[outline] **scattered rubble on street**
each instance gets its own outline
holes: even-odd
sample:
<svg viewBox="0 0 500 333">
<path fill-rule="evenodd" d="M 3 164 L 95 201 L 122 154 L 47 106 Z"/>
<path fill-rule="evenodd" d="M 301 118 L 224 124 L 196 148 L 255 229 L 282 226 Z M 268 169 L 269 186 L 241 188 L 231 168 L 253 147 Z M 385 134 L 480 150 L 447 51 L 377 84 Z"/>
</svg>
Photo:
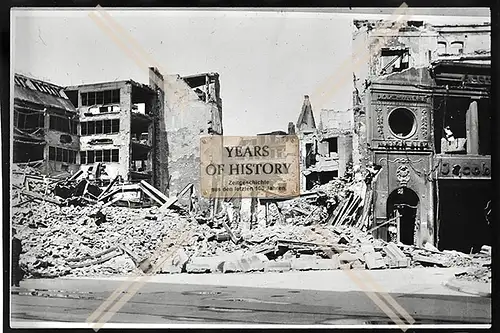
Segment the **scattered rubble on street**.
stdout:
<svg viewBox="0 0 500 333">
<path fill-rule="evenodd" d="M 485 246 L 483 251 L 475 256 L 453 251 L 440 251 L 429 244 L 419 248 L 374 238 L 368 229 L 370 216 L 366 197 L 371 194 L 365 180 L 373 178 L 373 174 L 360 181 L 355 181 L 353 177 L 338 179 L 315 188 L 304 196 L 276 203 L 278 208 L 267 216 L 265 223 L 257 223 L 250 231 L 237 226 L 239 222 L 229 221 L 227 211 L 209 216 L 192 208 L 176 205 L 178 198 L 193 188 L 189 183 L 179 195 L 169 198 L 146 182 L 129 185 L 114 181 L 100 188 L 78 174 L 61 179 L 44 177 L 27 168 L 14 173 L 12 200 L 12 221 L 23 246 L 20 263 L 30 279 L 40 277 L 156 274 L 191 273 L 282 272 L 292 270 L 381 269 L 416 267 L 474 267 L 457 277 L 464 279 L 491 279 L 491 248 Z M 119 195 L 128 191 L 140 194 L 135 201 Z"/>
</svg>

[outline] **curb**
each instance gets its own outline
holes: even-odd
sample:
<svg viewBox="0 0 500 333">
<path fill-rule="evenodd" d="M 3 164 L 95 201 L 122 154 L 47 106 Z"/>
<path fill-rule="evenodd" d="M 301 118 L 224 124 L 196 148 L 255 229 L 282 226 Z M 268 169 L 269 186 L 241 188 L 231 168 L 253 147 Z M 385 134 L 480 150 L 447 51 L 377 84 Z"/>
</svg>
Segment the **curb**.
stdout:
<svg viewBox="0 0 500 333">
<path fill-rule="evenodd" d="M 11 295 L 30 296 L 44 297 L 55 298 L 81 299 L 94 299 L 96 296 L 91 293 L 87 292 L 83 292 L 64 290 L 56 290 L 24 288 L 11 289 Z"/>
<path fill-rule="evenodd" d="M 461 292 L 477 296 L 491 298 L 491 292 L 485 292 L 477 290 L 468 286 L 459 285 L 456 281 L 456 278 L 452 278 L 443 284 L 450 289 Z"/>
</svg>

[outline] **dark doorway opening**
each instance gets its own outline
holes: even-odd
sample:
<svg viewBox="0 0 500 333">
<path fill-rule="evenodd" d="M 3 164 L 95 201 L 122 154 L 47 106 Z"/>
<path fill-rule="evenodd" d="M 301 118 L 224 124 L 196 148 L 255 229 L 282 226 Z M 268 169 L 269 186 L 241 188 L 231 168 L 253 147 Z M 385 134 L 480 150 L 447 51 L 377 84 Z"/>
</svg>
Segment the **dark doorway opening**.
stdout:
<svg viewBox="0 0 500 333">
<path fill-rule="evenodd" d="M 444 180 L 438 181 L 439 189 L 439 197 L 438 220 L 439 218 L 438 247 L 441 250 L 455 250 L 467 253 L 471 252 L 476 253 L 480 251 L 482 245 L 491 245 L 492 239 L 492 229 L 488 223 L 485 216 L 485 208 L 489 200 L 492 199 L 492 185 L 490 180 L 468 180 L 462 179 L 460 180 Z"/>
<path fill-rule="evenodd" d="M 387 202 L 387 215 L 390 220 L 395 217 L 398 212 L 400 217 L 399 232 L 399 241 L 404 244 L 411 245 L 416 244 L 415 230 L 419 208 L 419 199 L 417 194 L 412 190 L 406 187 L 401 187 L 394 190 L 389 196 Z"/>
</svg>

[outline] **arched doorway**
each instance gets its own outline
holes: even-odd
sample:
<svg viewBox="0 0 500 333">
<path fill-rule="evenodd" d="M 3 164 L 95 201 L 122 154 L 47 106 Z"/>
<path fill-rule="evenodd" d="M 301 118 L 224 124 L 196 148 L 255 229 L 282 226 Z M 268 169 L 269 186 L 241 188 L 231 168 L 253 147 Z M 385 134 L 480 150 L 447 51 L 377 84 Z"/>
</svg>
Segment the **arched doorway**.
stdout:
<svg viewBox="0 0 500 333">
<path fill-rule="evenodd" d="M 419 199 L 417 194 L 412 190 L 406 187 L 401 187 L 394 190 L 389 196 L 387 202 L 387 215 L 389 219 L 395 218 L 398 213 L 400 217 L 399 232 L 399 240 L 402 244 L 413 245 L 417 243 L 415 232 L 416 228 L 417 217 L 420 211 L 419 206 Z"/>
</svg>

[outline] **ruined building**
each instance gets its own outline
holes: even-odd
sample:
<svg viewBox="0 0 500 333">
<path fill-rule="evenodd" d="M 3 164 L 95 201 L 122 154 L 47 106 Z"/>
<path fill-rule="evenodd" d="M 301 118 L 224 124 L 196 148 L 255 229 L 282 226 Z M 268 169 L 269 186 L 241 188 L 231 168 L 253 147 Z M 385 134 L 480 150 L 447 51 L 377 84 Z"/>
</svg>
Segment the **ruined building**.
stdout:
<svg viewBox="0 0 500 333">
<path fill-rule="evenodd" d="M 161 172 L 157 162 L 159 158 L 157 151 L 153 148 L 156 144 L 156 134 L 155 130 L 158 126 L 158 111 L 155 107 L 156 101 L 156 94 L 152 89 L 145 85 L 130 80 L 80 85 L 66 88 L 65 92 L 77 109 L 79 118 L 80 149 L 78 162 L 82 170 L 86 171 L 93 167 L 95 163 L 102 162 L 105 167 L 106 177 L 110 180 L 118 176 L 124 181 L 129 182 L 147 181 L 157 185 Z"/>
<path fill-rule="evenodd" d="M 144 180 L 150 183 L 167 195 L 174 195 L 190 184 L 199 185 L 200 135 L 222 135 L 222 102 L 220 96 L 219 77 L 217 73 L 206 73 L 184 77 L 176 75 L 163 76 L 155 69 L 151 67 L 149 86 L 131 80 L 86 84 L 65 88 L 15 74 L 14 125 L 14 163 L 35 162 L 42 172 L 50 175 L 65 171 L 73 173 L 81 169 L 90 175 L 95 175 L 97 162 L 104 167 L 100 179 L 103 185 L 117 177 L 123 182 L 135 183 Z"/>
<path fill-rule="evenodd" d="M 352 162 L 352 135 L 351 131 L 352 123 L 349 118 L 350 113 L 331 110 L 321 110 L 320 117 L 320 122 L 317 126 L 314 116 L 311 104 L 308 96 L 306 94 L 296 127 L 296 134 L 299 138 L 300 144 L 301 191 L 309 190 L 318 184 L 323 184 L 327 183 L 334 178 L 344 176 L 346 169 L 348 163 Z"/>
<path fill-rule="evenodd" d="M 18 163 L 27 163 L 38 168 L 43 172 L 50 175 L 59 173 L 76 171 L 79 167 L 79 138 L 77 130 L 78 118 L 76 110 L 60 86 L 27 77 L 16 73 L 14 79 L 13 141 L 13 162 Z"/>
<path fill-rule="evenodd" d="M 160 122 L 161 126 L 165 126 L 166 130 L 165 147 L 168 151 L 168 168 L 169 172 L 168 185 L 164 184 L 159 188 L 166 193 L 167 187 L 171 195 L 178 193 L 187 185 L 193 182 L 199 198 L 200 170 L 200 137 L 206 135 L 222 135 L 222 101 L 220 97 L 220 88 L 219 75 L 215 73 L 205 73 L 182 77 L 178 75 L 163 75 L 155 68 L 150 68 L 150 85 L 156 92 L 159 97 L 160 103 L 164 109 L 164 119 Z"/>
<path fill-rule="evenodd" d="M 385 239 L 389 237 L 389 225 L 396 223 L 398 238 L 402 243 L 420 245 L 428 242 L 442 249 L 455 249 L 465 252 L 478 251 L 482 244 L 491 244 L 489 224 L 483 212 L 491 196 L 491 147 L 490 38 L 491 28 L 490 24 L 432 26 L 421 21 L 408 21 L 396 29 L 381 28 L 376 25 L 381 22 L 355 21 L 354 50 L 364 49 L 370 56 L 369 61 L 361 64 L 354 73 L 355 163 L 365 167 L 371 163 L 382 166 L 374 187 L 374 226 L 381 226 L 377 231 L 377 236 Z M 354 54 L 355 59 L 364 54 Z"/>
</svg>

